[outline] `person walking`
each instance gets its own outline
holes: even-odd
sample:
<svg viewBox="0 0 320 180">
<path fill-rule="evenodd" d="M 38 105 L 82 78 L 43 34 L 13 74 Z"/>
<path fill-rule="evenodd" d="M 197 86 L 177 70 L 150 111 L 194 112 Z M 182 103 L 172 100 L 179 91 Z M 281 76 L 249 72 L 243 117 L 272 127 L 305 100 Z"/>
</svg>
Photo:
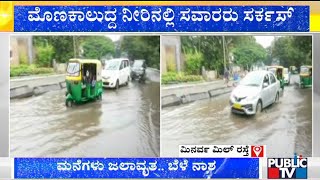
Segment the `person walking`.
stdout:
<svg viewBox="0 0 320 180">
<path fill-rule="evenodd" d="M 229 84 L 229 73 L 228 69 L 225 69 L 224 77 L 225 81 L 225 83 L 227 86 L 228 88 Z"/>
</svg>

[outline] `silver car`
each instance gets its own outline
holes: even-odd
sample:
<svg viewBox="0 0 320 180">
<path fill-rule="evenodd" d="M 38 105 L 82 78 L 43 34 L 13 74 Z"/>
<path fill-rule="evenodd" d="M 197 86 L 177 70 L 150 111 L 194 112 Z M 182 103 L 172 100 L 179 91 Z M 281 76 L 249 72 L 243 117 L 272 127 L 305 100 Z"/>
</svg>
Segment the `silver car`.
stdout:
<svg viewBox="0 0 320 180">
<path fill-rule="evenodd" d="M 272 72 L 263 70 L 259 70 L 257 71 L 253 71 L 249 73 L 241 80 L 239 84 L 232 92 L 230 96 L 230 100 L 231 110 L 234 113 L 250 115 L 253 115 L 262 111 L 262 109 L 278 101 L 280 94 L 280 83 Z"/>
</svg>

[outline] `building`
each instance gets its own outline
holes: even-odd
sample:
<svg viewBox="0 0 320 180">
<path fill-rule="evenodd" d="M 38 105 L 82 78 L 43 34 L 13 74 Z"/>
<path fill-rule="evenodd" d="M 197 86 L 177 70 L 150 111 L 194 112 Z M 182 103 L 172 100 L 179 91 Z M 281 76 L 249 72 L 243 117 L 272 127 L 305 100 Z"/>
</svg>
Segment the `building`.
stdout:
<svg viewBox="0 0 320 180">
<path fill-rule="evenodd" d="M 183 56 L 181 52 L 181 45 L 180 36 L 162 36 L 161 39 L 161 73 L 165 73 L 169 71 L 175 71 L 179 72 L 183 70 L 184 66 L 184 60 Z"/>
<path fill-rule="evenodd" d="M 11 36 L 10 39 L 10 65 L 18 65 L 23 63 L 26 64 L 32 64 L 35 56 L 35 53 L 32 41 L 32 36 Z"/>
</svg>

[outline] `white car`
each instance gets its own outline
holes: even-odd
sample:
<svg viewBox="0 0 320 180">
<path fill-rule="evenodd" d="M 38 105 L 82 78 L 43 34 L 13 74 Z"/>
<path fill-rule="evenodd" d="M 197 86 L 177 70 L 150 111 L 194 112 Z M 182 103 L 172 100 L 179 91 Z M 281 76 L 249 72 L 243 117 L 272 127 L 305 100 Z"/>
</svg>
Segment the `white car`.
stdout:
<svg viewBox="0 0 320 180">
<path fill-rule="evenodd" d="M 257 71 L 253 71 L 249 73 L 241 80 L 239 84 L 232 92 L 230 97 L 231 111 L 234 113 L 250 115 L 254 115 L 262 111 L 262 109 L 278 101 L 279 101 L 280 91 L 281 89 L 279 80 L 277 80 L 275 75 L 272 72 L 264 70 Z"/>
<path fill-rule="evenodd" d="M 106 61 L 106 64 L 103 70 L 102 71 L 102 75 L 103 87 L 108 88 L 114 88 L 118 89 L 120 85 L 128 85 L 129 82 L 131 78 L 130 79 L 130 74 L 131 72 L 130 67 L 129 60 L 125 58 L 121 58 L 119 59 L 114 59 Z"/>
</svg>

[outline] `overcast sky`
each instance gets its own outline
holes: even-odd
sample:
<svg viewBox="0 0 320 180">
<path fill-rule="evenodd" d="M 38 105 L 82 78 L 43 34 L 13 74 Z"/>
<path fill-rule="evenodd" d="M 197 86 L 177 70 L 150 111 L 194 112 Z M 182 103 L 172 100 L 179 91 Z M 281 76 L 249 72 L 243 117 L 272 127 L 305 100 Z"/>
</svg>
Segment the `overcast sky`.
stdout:
<svg viewBox="0 0 320 180">
<path fill-rule="evenodd" d="M 255 36 L 257 42 L 263 46 L 265 48 L 269 47 L 274 39 L 274 36 Z M 121 35 L 105 35 L 108 37 L 113 41 L 116 41 L 120 39 Z"/>
<path fill-rule="evenodd" d="M 121 35 L 105 35 L 108 37 L 114 42 L 120 39 Z"/>
<path fill-rule="evenodd" d="M 269 47 L 274 39 L 274 36 L 254 36 L 256 39 L 257 43 L 261 44 L 264 48 L 265 48 Z"/>
</svg>

